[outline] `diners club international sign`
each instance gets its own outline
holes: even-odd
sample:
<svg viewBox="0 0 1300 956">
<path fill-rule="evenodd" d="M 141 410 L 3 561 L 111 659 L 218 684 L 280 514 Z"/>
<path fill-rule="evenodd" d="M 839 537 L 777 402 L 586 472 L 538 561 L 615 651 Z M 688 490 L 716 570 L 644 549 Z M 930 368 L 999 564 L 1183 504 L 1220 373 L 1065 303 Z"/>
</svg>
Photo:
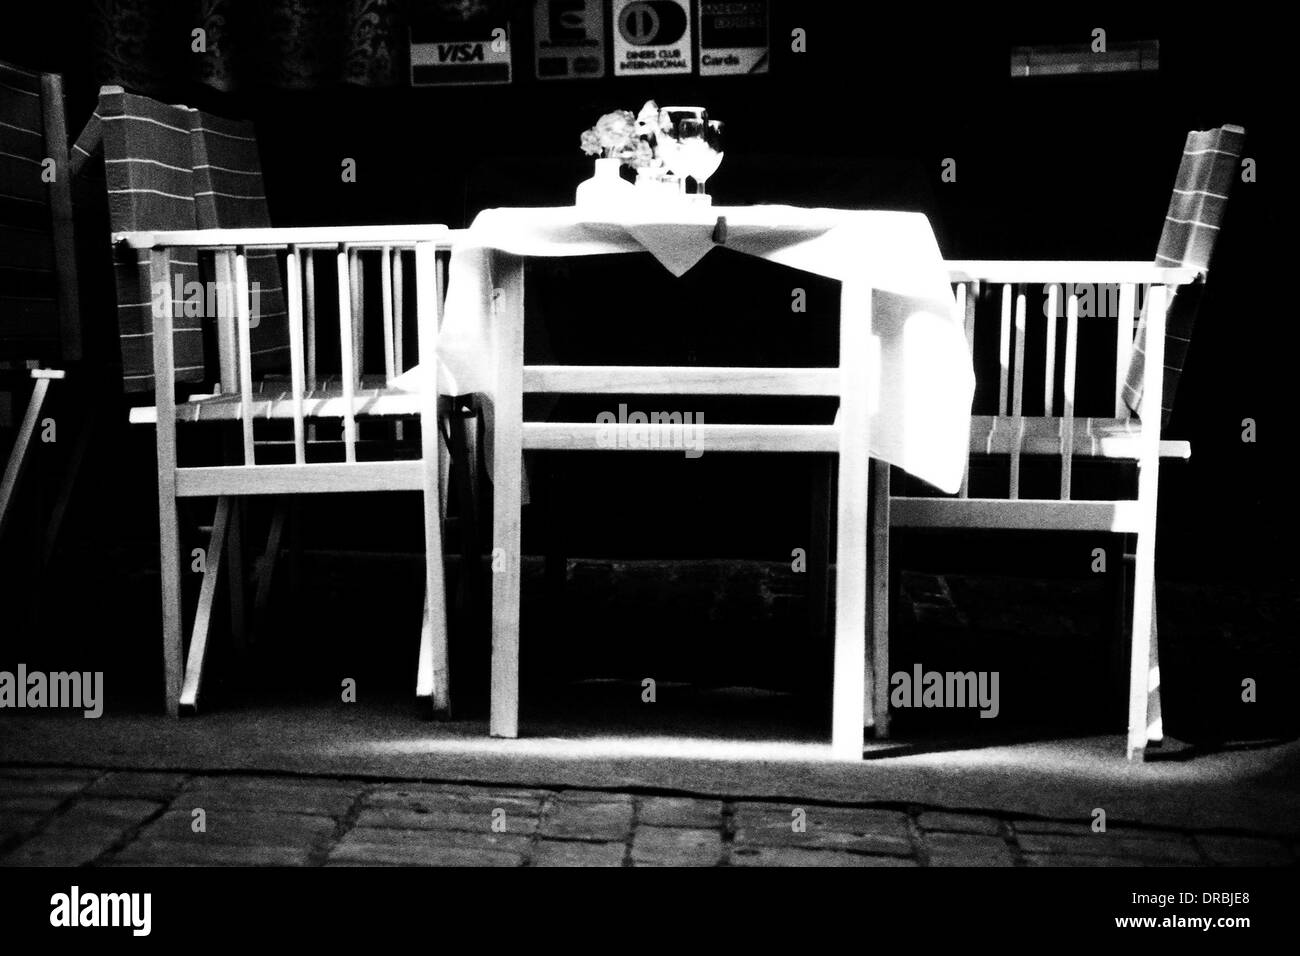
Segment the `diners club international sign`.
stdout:
<svg viewBox="0 0 1300 956">
<path fill-rule="evenodd" d="M 692 73 L 693 43 L 689 0 L 613 0 L 613 45 L 616 76 L 678 74 Z"/>
<path fill-rule="evenodd" d="M 511 82 L 511 50 L 508 31 L 510 9 L 508 0 L 438 0 L 438 2 L 413 4 L 411 15 L 411 86 L 441 86 L 507 84 Z"/>
</svg>

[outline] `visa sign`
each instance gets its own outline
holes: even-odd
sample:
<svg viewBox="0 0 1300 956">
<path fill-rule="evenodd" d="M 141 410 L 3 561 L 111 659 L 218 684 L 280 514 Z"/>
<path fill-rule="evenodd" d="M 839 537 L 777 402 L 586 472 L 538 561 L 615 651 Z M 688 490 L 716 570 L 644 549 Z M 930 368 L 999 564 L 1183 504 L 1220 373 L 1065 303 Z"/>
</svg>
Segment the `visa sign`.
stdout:
<svg viewBox="0 0 1300 956">
<path fill-rule="evenodd" d="M 466 39 L 454 36 L 446 39 L 427 42 L 411 42 L 411 86 L 440 86 L 498 84 L 511 83 L 511 47 L 503 29 L 495 36 L 485 36 L 481 39 Z"/>
<path fill-rule="evenodd" d="M 484 43 L 436 44 L 439 63 L 481 62 L 485 62 Z"/>
</svg>

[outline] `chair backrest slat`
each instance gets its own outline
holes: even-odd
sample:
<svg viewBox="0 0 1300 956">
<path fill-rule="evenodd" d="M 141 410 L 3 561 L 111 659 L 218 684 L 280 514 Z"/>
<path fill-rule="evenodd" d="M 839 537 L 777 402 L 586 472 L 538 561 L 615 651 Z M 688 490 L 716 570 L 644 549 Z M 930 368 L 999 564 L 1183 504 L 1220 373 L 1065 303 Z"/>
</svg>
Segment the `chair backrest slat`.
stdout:
<svg viewBox="0 0 1300 956">
<path fill-rule="evenodd" d="M 395 366 L 394 337 L 395 337 L 393 303 L 391 247 L 383 246 L 381 253 L 381 274 L 384 350 L 386 383 L 390 383 L 397 373 Z"/>
<path fill-rule="evenodd" d="M 301 258 L 298 248 L 291 245 L 286 255 L 287 304 L 289 325 L 291 382 L 293 405 L 293 427 L 295 458 L 296 464 L 302 464 L 306 461 L 304 401 L 305 374 L 303 320 L 303 304 Z"/>
<path fill-rule="evenodd" d="M 1135 283 L 1124 283 L 1120 285 L 1116 334 L 1116 382 L 1114 406 L 1115 417 L 1127 417 L 1128 409 L 1124 399 L 1124 388 L 1133 353 L 1137 289 Z"/>
<path fill-rule="evenodd" d="M 243 441 L 244 465 L 251 466 L 256 464 L 256 449 L 252 416 L 252 368 L 251 327 L 249 297 L 249 283 L 246 250 L 240 246 L 235 252 L 235 306 L 239 343 L 241 426 Z"/>
<path fill-rule="evenodd" d="M 1012 405 L 1012 449 L 1010 465 L 1010 499 L 1019 499 L 1020 479 L 1021 450 L 1023 435 L 1023 410 L 1024 374 L 1027 318 L 1026 313 L 1026 298 L 1022 287 L 1019 287 L 1015 301 L 1015 336 Z"/>
<path fill-rule="evenodd" d="M 344 414 L 343 425 L 345 448 L 345 460 L 350 463 L 356 461 L 356 444 L 357 440 L 354 397 L 356 378 L 354 355 L 354 341 L 356 317 L 353 307 L 353 299 L 349 250 L 340 244 L 337 254 L 337 270 L 340 323 L 339 335 L 341 352 L 341 380 L 344 403 Z"/>
<path fill-rule="evenodd" d="M 1063 410 L 1061 426 L 1061 471 L 1060 494 L 1061 500 L 1069 500 L 1071 492 L 1076 386 L 1076 376 L 1078 345 L 1078 296 L 1072 292 L 1068 297 L 1066 308 L 1066 333 L 1063 393 Z"/>
<path fill-rule="evenodd" d="M 1008 410 L 1008 391 L 1011 337 L 1011 320 L 1012 298 L 1010 285 L 1002 285 L 1001 318 L 999 349 L 999 361 L 1000 365 L 998 415 L 1005 415 Z"/>
<path fill-rule="evenodd" d="M 316 287 L 314 250 L 306 248 L 303 252 L 305 263 L 305 294 L 304 301 L 305 311 L 306 387 L 308 391 L 314 391 L 317 386 L 317 341 L 316 318 Z"/>
<path fill-rule="evenodd" d="M 1047 291 L 1044 361 L 1045 365 L 1044 384 L 1044 414 L 1051 417 L 1054 413 L 1055 374 L 1056 354 L 1057 316 L 1060 300 L 1060 286 L 1056 284 L 1049 284 Z"/>
</svg>

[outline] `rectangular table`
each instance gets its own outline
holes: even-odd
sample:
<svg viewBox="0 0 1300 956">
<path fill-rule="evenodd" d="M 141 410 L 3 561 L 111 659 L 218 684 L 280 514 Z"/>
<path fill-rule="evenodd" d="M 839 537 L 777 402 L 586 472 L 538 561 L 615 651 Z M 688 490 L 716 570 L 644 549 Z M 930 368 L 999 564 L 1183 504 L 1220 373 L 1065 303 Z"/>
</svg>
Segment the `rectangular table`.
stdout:
<svg viewBox="0 0 1300 956">
<path fill-rule="evenodd" d="M 832 745 L 836 757 L 860 760 L 868 714 L 867 613 L 868 488 L 870 456 L 901 467 L 948 492 L 958 490 L 966 458 L 974 377 L 969 351 L 940 251 L 923 214 L 770 206 L 587 210 L 568 208 L 494 209 L 481 212 L 453 251 L 449 272 L 446 317 L 439 339 L 440 389 L 453 394 L 479 393 L 487 421 L 488 458 L 494 477 L 491 734 L 517 737 L 520 576 L 520 533 L 524 450 L 590 450 L 602 447 L 600 423 L 523 422 L 524 392 L 838 396 L 841 404 L 834 425 L 696 425 L 707 450 L 834 453 L 838 455 L 837 560 Z M 524 262 L 529 257 L 593 255 L 648 251 L 679 277 L 722 240 L 730 249 L 841 281 L 840 360 L 836 369 L 762 369 L 655 367 L 523 366 Z"/>
</svg>

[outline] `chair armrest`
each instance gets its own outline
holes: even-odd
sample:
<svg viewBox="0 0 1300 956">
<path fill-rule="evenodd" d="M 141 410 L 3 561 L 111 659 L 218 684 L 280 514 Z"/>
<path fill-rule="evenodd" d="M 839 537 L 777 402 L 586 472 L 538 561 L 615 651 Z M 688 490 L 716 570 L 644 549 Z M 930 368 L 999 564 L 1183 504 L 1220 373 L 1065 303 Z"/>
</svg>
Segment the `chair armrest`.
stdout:
<svg viewBox="0 0 1300 956">
<path fill-rule="evenodd" d="M 389 225 L 245 228 L 157 231 L 133 231 L 114 233 L 112 239 L 115 244 L 122 244 L 134 249 L 181 248 L 285 247 L 293 245 L 303 248 L 336 248 L 340 245 L 356 248 L 381 248 L 388 245 L 409 246 L 417 242 L 434 241 L 439 250 L 450 249 L 456 240 L 464 236 L 465 230 L 453 230 L 442 224 L 416 224 L 412 225 Z"/>
<path fill-rule="evenodd" d="M 1070 282 L 1098 284 L 1158 284 L 1172 286 L 1190 284 L 1203 276 L 1201 270 L 1188 267 L 1161 267 L 1150 261 L 1054 260 L 945 260 L 951 282 L 987 281 L 995 283 L 1047 283 Z"/>
</svg>

